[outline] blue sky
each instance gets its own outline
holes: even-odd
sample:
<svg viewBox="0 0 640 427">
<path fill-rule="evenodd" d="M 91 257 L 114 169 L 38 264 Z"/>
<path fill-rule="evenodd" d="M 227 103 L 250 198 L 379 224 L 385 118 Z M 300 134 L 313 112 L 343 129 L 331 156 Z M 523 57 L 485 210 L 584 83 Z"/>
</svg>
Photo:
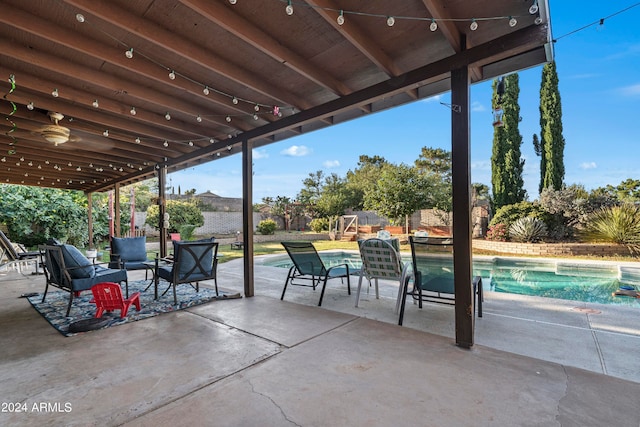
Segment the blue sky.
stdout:
<svg viewBox="0 0 640 427">
<path fill-rule="evenodd" d="M 640 111 L 640 5 L 633 1 L 598 2 L 589 1 L 549 0 L 555 54 L 562 103 L 565 146 L 565 184 L 579 183 L 590 189 L 610 184 L 615 185 L 628 178 L 639 179 Z M 355 169 L 360 155 L 381 155 L 390 162 L 412 164 L 424 146 L 439 147 L 450 150 L 450 110 L 442 103 L 450 103 L 450 92 L 441 96 L 419 101 L 254 150 L 254 202 L 259 202 L 264 196 L 286 196 L 294 198 L 302 187 L 302 181 L 312 172 L 319 170 L 344 177 L 348 170 Z M 539 132 L 539 95 L 542 66 L 520 72 L 521 133 L 523 137 L 522 154 L 525 161 L 524 180 L 529 200 L 538 198 L 539 161 L 533 150 L 532 135 Z M 491 80 L 471 86 L 471 113 L 472 181 L 491 185 L 491 156 L 493 132 L 491 104 Z M 183 191 L 193 188 L 198 192 L 210 191 L 224 197 L 242 197 L 241 154 L 230 157 L 169 175 L 169 182 Z M 603 25 L 594 25 L 571 34 L 581 28 L 633 5 L 639 5 L 605 20 Z"/>
</svg>

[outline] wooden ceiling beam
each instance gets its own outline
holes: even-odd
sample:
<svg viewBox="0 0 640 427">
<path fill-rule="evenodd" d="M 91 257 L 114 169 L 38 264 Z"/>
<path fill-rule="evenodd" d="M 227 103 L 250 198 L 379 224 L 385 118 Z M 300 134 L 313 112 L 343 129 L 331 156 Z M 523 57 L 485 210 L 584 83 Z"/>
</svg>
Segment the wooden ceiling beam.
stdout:
<svg viewBox="0 0 640 427">
<path fill-rule="evenodd" d="M 184 79 L 169 80 L 165 71 L 160 69 L 158 65 L 139 57 L 128 59 L 124 56 L 123 51 L 84 37 L 78 37 L 77 33 L 7 5 L 4 14 L 0 15 L 0 22 L 12 27 L 74 50 L 81 53 L 117 66 L 128 72 L 141 76 L 145 80 L 150 79 L 172 87 L 186 91 L 197 97 L 200 102 L 214 105 L 238 113 L 243 113 L 249 116 L 253 114 L 253 107 L 248 105 L 233 104 L 229 98 L 211 91 L 206 97 L 202 92 L 202 87 L 191 81 Z M 212 120 L 205 115 L 202 119 L 214 122 L 219 125 L 224 125 L 223 120 L 218 121 Z M 202 108 L 202 112 L 207 111 L 207 108 Z M 154 100 L 148 100 L 151 104 Z"/>
<path fill-rule="evenodd" d="M 208 0 L 180 0 L 182 4 L 190 8 L 265 54 L 313 82 L 337 95 L 344 95 L 353 91 L 340 81 L 311 63 L 253 24 L 235 13 L 227 6 Z"/>
<path fill-rule="evenodd" d="M 302 98 L 292 94 L 282 88 L 277 88 L 273 85 L 264 83 L 254 77 L 254 73 L 232 64 L 217 55 L 212 51 L 188 42 L 162 27 L 142 18 L 136 16 L 118 7 L 109 1 L 99 0 L 62 0 L 66 3 L 76 7 L 125 31 L 135 35 L 160 48 L 182 57 L 185 61 L 195 63 L 213 72 L 231 80 L 242 86 L 247 87 L 279 103 L 300 108 L 307 108 L 311 105 Z"/>
<path fill-rule="evenodd" d="M 314 6 L 314 10 L 358 50 L 381 70 L 389 76 L 395 76 L 400 75 L 401 71 L 390 57 L 369 37 L 353 22 L 349 22 L 342 26 L 339 25 L 336 20 L 338 15 L 334 12 L 325 9 L 342 10 L 333 0 L 305 0 L 309 5 Z"/>
</svg>

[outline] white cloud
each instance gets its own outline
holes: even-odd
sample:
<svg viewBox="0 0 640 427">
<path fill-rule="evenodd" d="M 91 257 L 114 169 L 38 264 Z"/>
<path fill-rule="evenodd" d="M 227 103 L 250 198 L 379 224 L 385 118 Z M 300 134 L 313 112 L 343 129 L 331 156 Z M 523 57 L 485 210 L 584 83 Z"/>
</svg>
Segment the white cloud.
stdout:
<svg viewBox="0 0 640 427">
<path fill-rule="evenodd" d="M 336 168 L 340 166 L 340 162 L 337 160 L 328 160 L 323 162 L 323 166 L 326 168 Z"/>
<path fill-rule="evenodd" d="M 442 99 L 442 95 L 436 95 L 431 97 L 422 99 L 421 102 L 429 103 L 434 102 L 438 102 Z"/>
<path fill-rule="evenodd" d="M 305 156 L 311 154 L 312 150 L 305 146 L 298 146 L 294 145 L 282 151 L 279 153 L 286 156 L 295 157 L 300 157 Z"/>
<path fill-rule="evenodd" d="M 634 85 L 628 86 L 621 88 L 620 87 L 620 92 L 622 95 L 629 96 L 635 96 L 640 95 L 640 84 L 636 84 Z"/>
<path fill-rule="evenodd" d="M 593 169 L 597 168 L 597 164 L 594 162 L 583 162 L 580 166 L 580 168 L 584 170 Z"/>
<path fill-rule="evenodd" d="M 261 150 L 255 149 L 252 151 L 252 155 L 253 159 L 259 159 L 268 158 L 269 156 L 265 149 Z"/>
<path fill-rule="evenodd" d="M 486 111 L 486 110 L 485 106 L 481 103 L 477 101 L 473 101 L 471 105 L 471 111 L 474 112 L 482 112 Z"/>
</svg>

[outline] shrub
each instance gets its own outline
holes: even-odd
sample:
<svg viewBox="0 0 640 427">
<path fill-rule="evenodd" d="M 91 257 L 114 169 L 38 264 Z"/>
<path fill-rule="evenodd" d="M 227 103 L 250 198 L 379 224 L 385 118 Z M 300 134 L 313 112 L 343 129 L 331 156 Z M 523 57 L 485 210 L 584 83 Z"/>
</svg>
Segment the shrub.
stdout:
<svg viewBox="0 0 640 427">
<path fill-rule="evenodd" d="M 318 233 L 329 230 L 329 219 L 327 218 L 316 218 L 312 220 L 311 220 L 309 224 L 310 229 L 315 232 Z"/>
<path fill-rule="evenodd" d="M 546 223 L 546 221 L 548 214 L 543 207 L 538 204 L 533 202 L 524 201 L 514 204 L 503 206 L 497 210 L 490 222 L 490 226 L 502 223 L 508 227 L 518 219 L 531 216 L 540 219 Z"/>
<path fill-rule="evenodd" d="M 276 222 L 272 219 L 267 219 L 260 221 L 256 228 L 257 231 L 261 234 L 266 235 L 270 235 L 274 234 L 277 227 L 277 226 Z"/>
<path fill-rule="evenodd" d="M 182 240 L 191 240 L 193 237 L 194 232 L 197 227 L 195 225 L 191 224 L 183 224 L 178 227 L 177 228 Z"/>
<path fill-rule="evenodd" d="M 200 209 L 193 203 L 171 200 L 170 200 L 166 202 L 165 212 L 169 214 L 169 224 L 168 233 L 178 233 L 181 226 L 190 224 L 199 227 L 204 225 L 204 217 Z M 157 229 L 159 222 L 159 205 L 150 205 L 147 210 L 147 215 L 145 223 Z"/>
<path fill-rule="evenodd" d="M 506 224 L 500 223 L 488 227 L 486 239 L 496 241 L 507 241 L 508 236 L 508 232 Z"/>
<path fill-rule="evenodd" d="M 536 242 L 542 240 L 547 234 L 547 228 L 544 222 L 534 217 L 525 217 L 517 220 L 509 227 L 509 236 L 512 240 L 520 242 Z"/>
<path fill-rule="evenodd" d="M 630 204 L 625 204 L 620 206 L 606 207 L 599 210 L 590 215 L 586 228 L 582 234 L 583 238 L 588 241 L 595 241 L 615 243 L 626 245 L 634 252 L 640 252 L 640 208 Z"/>
</svg>

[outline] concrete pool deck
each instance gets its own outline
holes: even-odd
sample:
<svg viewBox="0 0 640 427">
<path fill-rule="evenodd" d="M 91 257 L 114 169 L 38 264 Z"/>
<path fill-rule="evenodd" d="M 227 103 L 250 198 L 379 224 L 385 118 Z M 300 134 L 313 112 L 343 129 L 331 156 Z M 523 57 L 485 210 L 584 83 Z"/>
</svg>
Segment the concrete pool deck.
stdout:
<svg viewBox="0 0 640 427">
<path fill-rule="evenodd" d="M 24 277 L 15 272 L 0 273 L 0 377 L 2 402 L 23 402 L 29 405 L 27 413 L 0 412 L 0 425 L 94 425 L 171 426 L 176 425 L 263 426 L 299 425 L 308 426 L 392 426 L 400 425 L 467 426 L 497 425 L 640 426 L 640 377 L 637 359 L 640 349 L 640 309 L 569 302 L 486 292 L 483 318 L 476 321 L 476 345 L 469 351 L 454 346 L 453 307 L 427 303 L 422 310 L 408 303 L 403 328 L 396 325 L 394 286 L 381 282 L 381 300 L 363 293 L 359 309 L 339 281 L 329 282 L 322 308 L 316 307 L 319 291 L 291 286 L 283 302 L 279 300 L 287 270 L 255 264 L 255 297 L 216 302 L 99 331 L 63 338 L 19 294 L 44 291 L 43 277 Z M 219 285 L 226 290 L 243 292 L 242 259 L 219 265 Z M 71 403 L 72 411 L 33 411 L 32 403 Z M 131 281 L 144 277 L 144 272 L 130 272 Z M 353 276 L 352 291 L 358 282 Z"/>
</svg>

